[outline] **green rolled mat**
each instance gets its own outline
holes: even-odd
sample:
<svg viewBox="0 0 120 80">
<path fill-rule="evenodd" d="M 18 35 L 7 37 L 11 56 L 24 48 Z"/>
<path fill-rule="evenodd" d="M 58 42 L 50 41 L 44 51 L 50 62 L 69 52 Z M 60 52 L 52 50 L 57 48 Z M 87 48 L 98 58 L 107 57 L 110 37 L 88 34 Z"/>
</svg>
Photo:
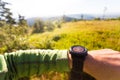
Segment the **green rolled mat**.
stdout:
<svg viewBox="0 0 120 80">
<path fill-rule="evenodd" d="M 6 62 L 3 55 L 0 55 L 0 80 L 6 80 L 7 73 L 8 71 L 7 67 Z"/>
<path fill-rule="evenodd" d="M 8 76 L 12 78 L 12 80 L 19 80 L 17 79 L 23 77 L 27 77 L 37 74 L 35 75 L 40 75 L 47 72 L 52 71 L 62 72 L 66 72 L 70 70 L 68 64 L 67 54 L 67 50 L 45 50 L 38 49 L 34 50 L 22 50 L 10 53 L 5 53 L 5 56 L 4 54 L 7 63 L 9 74 L 8 72 Z"/>
</svg>

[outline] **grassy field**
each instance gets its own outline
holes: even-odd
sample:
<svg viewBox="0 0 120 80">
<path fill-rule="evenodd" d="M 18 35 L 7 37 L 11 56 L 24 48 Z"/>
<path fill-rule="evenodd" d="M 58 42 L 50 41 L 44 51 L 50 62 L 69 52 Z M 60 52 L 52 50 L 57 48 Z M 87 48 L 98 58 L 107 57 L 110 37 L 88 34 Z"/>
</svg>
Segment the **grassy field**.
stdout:
<svg viewBox="0 0 120 80">
<path fill-rule="evenodd" d="M 120 21 L 114 20 L 116 21 L 84 21 L 74 22 L 64 23 L 61 28 L 56 29 L 52 32 L 46 32 L 42 34 L 35 34 L 29 37 L 28 42 L 29 43 L 31 48 L 35 48 L 58 49 L 67 49 L 71 46 L 76 44 L 81 45 L 87 47 L 88 50 L 98 49 L 109 48 L 120 51 Z M 68 73 L 62 73 L 50 72 L 50 73 L 42 75 L 43 76 L 35 77 L 31 78 L 31 80 L 63 80 L 67 80 L 68 75 L 66 74 Z M 85 80 L 89 80 L 91 79 L 87 79 Z"/>
<path fill-rule="evenodd" d="M 120 21 L 81 21 L 77 22 L 71 22 L 63 24 L 61 28 L 57 29 L 56 29 L 52 32 L 46 32 L 42 34 L 35 34 L 29 37 L 28 41 L 30 45 L 31 48 L 44 48 L 48 49 L 46 48 L 55 49 L 67 49 L 71 46 L 77 44 L 82 45 L 88 48 L 88 50 L 97 49 L 106 48 L 110 48 L 116 50 L 120 50 Z"/>
</svg>

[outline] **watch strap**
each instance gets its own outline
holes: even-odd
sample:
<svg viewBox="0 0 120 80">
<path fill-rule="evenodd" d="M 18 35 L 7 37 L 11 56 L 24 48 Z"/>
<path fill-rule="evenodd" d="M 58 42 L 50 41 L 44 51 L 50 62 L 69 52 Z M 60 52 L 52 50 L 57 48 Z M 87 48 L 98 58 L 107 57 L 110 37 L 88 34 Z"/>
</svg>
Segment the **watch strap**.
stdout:
<svg viewBox="0 0 120 80">
<path fill-rule="evenodd" d="M 75 70 L 71 70 L 70 75 L 70 76 L 69 80 L 83 80 L 82 73 L 78 73 L 73 71 Z"/>
<path fill-rule="evenodd" d="M 83 68 L 85 57 L 79 56 L 81 57 L 77 57 L 74 55 L 72 55 L 72 70 L 76 72 L 82 72 L 83 70 Z"/>
</svg>

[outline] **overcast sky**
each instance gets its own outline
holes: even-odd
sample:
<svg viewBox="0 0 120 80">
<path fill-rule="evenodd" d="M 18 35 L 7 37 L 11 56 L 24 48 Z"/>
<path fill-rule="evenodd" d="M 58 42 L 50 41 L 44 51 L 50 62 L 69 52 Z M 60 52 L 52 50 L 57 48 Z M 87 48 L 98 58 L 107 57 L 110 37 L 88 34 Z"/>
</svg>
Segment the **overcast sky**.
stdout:
<svg viewBox="0 0 120 80">
<path fill-rule="evenodd" d="M 11 10 L 14 14 L 12 15 L 17 16 L 19 14 L 20 14 L 26 17 L 26 18 L 31 17 L 35 17 L 52 16 L 62 15 L 71 14 L 103 14 L 104 11 L 106 14 L 113 13 L 120 13 L 120 0 L 1 0 L 4 1 L 11 3 L 12 5 L 9 6 Z"/>
</svg>

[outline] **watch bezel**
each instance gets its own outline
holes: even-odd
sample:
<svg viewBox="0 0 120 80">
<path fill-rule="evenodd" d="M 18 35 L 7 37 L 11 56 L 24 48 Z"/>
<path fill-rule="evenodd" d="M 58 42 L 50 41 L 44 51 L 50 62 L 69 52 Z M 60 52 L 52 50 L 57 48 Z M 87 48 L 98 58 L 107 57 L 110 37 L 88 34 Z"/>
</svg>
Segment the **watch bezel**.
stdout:
<svg viewBox="0 0 120 80">
<path fill-rule="evenodd" d="M 72 46 L 69 50 L 69 51 L 71 55 L 82 56 L 87 56 L 87 52 L 88 52 L 86 48 L 82 46 L 78 45 L 76 45 Z M 84 49 L 84 51 L 82 52 L 74 52 L 73 49 L 75 47 L 80 47 Z"/>
</svg>

